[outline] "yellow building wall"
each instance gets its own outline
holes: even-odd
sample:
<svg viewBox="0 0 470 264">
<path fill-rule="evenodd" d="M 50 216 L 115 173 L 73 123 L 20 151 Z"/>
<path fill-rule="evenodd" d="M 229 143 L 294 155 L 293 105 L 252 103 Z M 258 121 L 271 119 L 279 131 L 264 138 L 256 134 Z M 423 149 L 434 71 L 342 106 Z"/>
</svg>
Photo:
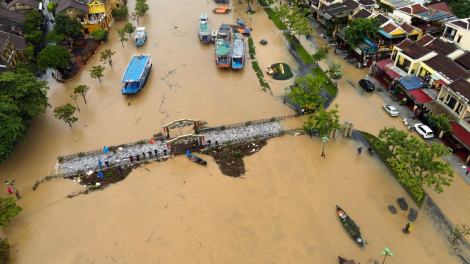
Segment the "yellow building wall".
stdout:
<svg viewBox="0 0 470 264">
<path fill-rule="evenodd" d="M 94 1 L 91 3 L 87 3 L 87 4 L 89 7 L 89 14 L 101 13 L 105 13 L 106 11 L 105 4 L 98 1 Z"/>
</svg>

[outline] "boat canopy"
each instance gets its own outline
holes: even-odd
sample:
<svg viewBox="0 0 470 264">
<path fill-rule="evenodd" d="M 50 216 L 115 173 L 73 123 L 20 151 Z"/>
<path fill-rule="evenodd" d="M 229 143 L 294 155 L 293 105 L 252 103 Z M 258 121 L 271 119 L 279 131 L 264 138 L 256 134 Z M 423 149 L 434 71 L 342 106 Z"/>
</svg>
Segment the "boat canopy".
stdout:
<svg viewBox="0 0 470 264">
<path fill-rule="evenodd" d="M 217 39 L 216 42 L 216 52 L 217 56 L 224 56 L 229 55 L 230 49 L 228 40 L 224 39 Z"/>
<path fill-rule="evenodd" d="M 148 54 L 144 55 L 134 55 L 131 60 L 123 76 L 122 81 L 123 83 L 130 82 L 135 82 L 140 81 L 144 72 L 146 67 L 150 60 L 150 56 L 151 55 Z"/>
<path fill-rule="evenodd" d="M 144 37 L 146 33 L 145 31 L 145 27 L 138 27 L 136 33 L 134 35 L 134 39 L 140 39 Z"/>
<path fill-rule="evenodd" d="M 243 57 L 244 53 L 244 41 L 241 39 L 235 39 L 233 43 L 233 46 L 232 57 L 236 57 L 240 58 Z"/>
<path fill-rule="evenodd" d="M 208 21 L 208 18 L 207 13 L 201 13 L 200 17 L 200 21 Z"/>
<path fill-rule="evenodd" d="M 210 29 L 208 23 L 205 21 L 200 21 L 199 24 L 199 28 L 200 32 L 206 32 L 208 33 Z"/>
</svg>

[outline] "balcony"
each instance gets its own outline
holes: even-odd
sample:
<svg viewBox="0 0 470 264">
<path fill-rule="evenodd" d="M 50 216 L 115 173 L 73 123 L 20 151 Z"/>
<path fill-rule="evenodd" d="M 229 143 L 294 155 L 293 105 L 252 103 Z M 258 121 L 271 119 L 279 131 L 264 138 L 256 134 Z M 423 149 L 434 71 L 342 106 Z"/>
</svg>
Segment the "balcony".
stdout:
<svg viewBox="0 0 470 264">
<path fill-rule="evenodd" d="M 106 14 L 104 13 L 99 13 L 95 14 L 89 14 L 88 16 L 88 20 L 89 20 L 88 24 L 97 24 L 101 23 L 101 21 L 105 18 Z"/>
<path fill-rule="evenodd" d="M 407 73 L 408 73 L 410 65 L 406 64 L 399 64 L 397 63 L 396 67 L 406 72 Z"/>
</svg>

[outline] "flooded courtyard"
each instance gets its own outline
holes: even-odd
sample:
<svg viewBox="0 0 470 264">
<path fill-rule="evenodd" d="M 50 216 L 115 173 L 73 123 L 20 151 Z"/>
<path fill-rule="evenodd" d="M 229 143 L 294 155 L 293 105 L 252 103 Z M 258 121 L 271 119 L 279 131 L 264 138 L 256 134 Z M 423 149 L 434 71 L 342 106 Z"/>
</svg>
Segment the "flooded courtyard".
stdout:
<svg viewBox="0 0 470 264">
<path fill-rule="evenodd" d="M 149 39 L 143 47 L 137 47 L 130 41 L 124 43 L 124 49 L 118 39 L 116 30 L 129 21 L 117 21 L 113 24 L 109 40 L 100 50 L 109 49 L 115 52 L 112 67 L 107 64 L 101 83 L 88 75 L 91 66 L 102 64 L 97 56 L 90 60 L 82 74 L 73 81 L 63 84 L 49 77 L 49 101 L 53 107 L 35 119 L 26 136 L 27 144 L 19 144 L 10 158 L 0 166 L 0 180 L 16 180 L 23 197 L 18 202 L 24 209 L 4 234 L 15 247 L 12 251 L 13 263 L 338 263 L 337 256 L 341 254 L 359 263 L 372 263 L 377 258 L 381 263 L 383 247 L 388 247 L 396 254 L 385 263 L 460 263 L 457 257 L 451 255 L 447 241 L 435 228 L 431 220 L 422 211 L 414 223 L 411 236 L 400 232 L 408 221 L 404 210 L 393 216 L 386 208 L 400 197 L 406 197 L 410 206 L 416 208 L 405 192 L 377 157 L 364 153 L 359 157 L 356 152 L 359 142 L 340 137 L 327 144 L 325 161 L 320 156 L 323 145 L 318 138 L 286 136 L 270 140 L 260 152 L 245 159 L 246 175 L 237 179 L 223 176 L 210 157 L 202 157 L 209 162 L 207 167 L 197 166 L 181 155 L 162 163 L 152 163 L 136 170 L 125 180 L 100 191 L 70 199 L 66 195 L 82 190 L 83 186 L 69 180 L 55 180 L 41 184 L 35 192 L 31 187 L 35 181 L 51 173 L 59 156 L 148 138 L 162 130 L 162 125 L 181 118 L 193 118 L 206 121 L 211 126 L 293 114 L 292 110 L 276 99 L 293 80 L 276 81 L 266 76 L 272 92 L 263 92 L 248 58 L 242 71 L 220 70 L 214 62 L 214 44 L 200 45 L 197 35 L 197 23 L 200 12 L 208 12 L 211 29 L 218 29 L 222 23 L 235 24 L 239 18 L 248 23 L 251 17 L 257 59 L 261 68 L 276 62 L 288 63 L 294 71 L 300 67 L 287 48 L 288 43 L 263 10 L 254 2 L 256 14 L 246 15 L 243 10 L 247 7 L 235 0 L 229 7 L 235 9 L 228 15 L 217 15 L 210 11 L 219 5 L 211 1 L 152 1 L 147 2 L 151 8 L 139 23 L 147 29 Z M 338 83 L 339 95 L 334 103 L 339 104 L 341 119 L 353 122 L 356 128 L 375 134 L 386 125 L 404 129 L 401 119 L 391 118 L 381 111 L 382 99 L 374 93 L 366 93 L 356 84 L 368 71 L 344 65 L 344 76 Z M 133 54 L 150 54 L 153 62 L 152 71 L 144 90 L 132 97 L 121 96 L 121 78 Z M 86 105 L 79 99 L 80 111 L 74 115 L 80 119 L 71 127 L 53 117 L 52 109 L 61 104 L 74 102 L 69 97 L 80 83 L 90 86 Z M 364 240 L 369 242 L 364 251 L 350 239 L 336 218 L 335 205 L 341 205 L 360 226 Z M 469 209 L 459 210 L 456 199 L 466 206 L 467 201 L 447 188 L 444 201 L 436 201 L 441 208 L 449 207 L 456 210 L 446 214 L 453 221 L 470 215 Z M 307 116 L 281 121 L 284 129 L 299 128 Z M 469 186 L 458 185 L 464 197 Z M 267 46 L 256 45 L 262 38 L 269 41 Z M 330 55 L 330 60 L 339 62 L 339 56 Z M 464 180 L 455 175 L 454 183 Z M 314 39 L 321 43 L 321 38 L 315 34 Z M 129 1 L 131 12 L 135 1 Z"/>
</svg>

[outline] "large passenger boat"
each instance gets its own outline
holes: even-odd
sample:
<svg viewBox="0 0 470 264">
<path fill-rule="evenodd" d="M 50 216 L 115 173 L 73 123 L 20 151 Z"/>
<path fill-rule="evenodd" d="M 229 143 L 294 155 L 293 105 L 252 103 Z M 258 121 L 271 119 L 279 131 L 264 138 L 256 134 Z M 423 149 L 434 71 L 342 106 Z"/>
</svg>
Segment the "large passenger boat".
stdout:
<svg viewBox="0 0 470 264">
<path fill-rule="evenodd" d="M 150 55 L 134 55 L 131 60 L 127 67 L 122 79 L 124 86 L 122 90 L 122 95 L 132 95 L 140 91 L 144 86 L 149 76 L 150 71 L 152 67 L 152 63 L 151 60 Z"/>
</svg>

